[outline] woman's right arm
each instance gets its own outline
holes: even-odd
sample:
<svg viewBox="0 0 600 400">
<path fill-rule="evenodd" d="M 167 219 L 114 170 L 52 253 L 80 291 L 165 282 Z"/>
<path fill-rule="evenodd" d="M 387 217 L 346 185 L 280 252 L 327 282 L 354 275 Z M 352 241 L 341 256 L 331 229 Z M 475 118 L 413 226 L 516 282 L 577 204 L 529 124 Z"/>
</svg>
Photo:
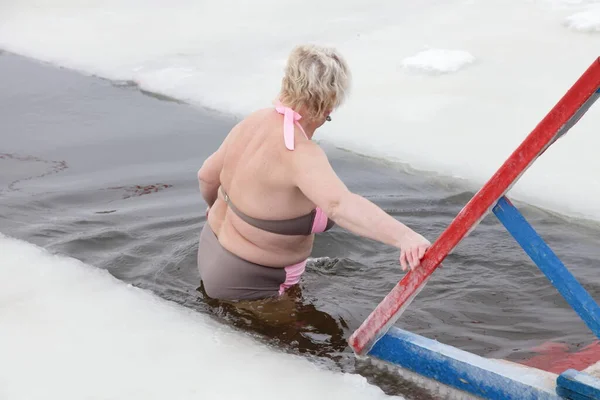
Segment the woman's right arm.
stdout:
<svg viewBox="0 0 600 400">
<path fill-rule="evenodd" d="M 335 173 L 322 149 L 317 145 L 311 142 L 300 142 L 297 146 L 292 157 L 295 183 L 304 194 L 319 207 L 339 226 L 357 234 L 401 249 L 400 262 L 404 271 L 409 265 L 411 269 L 418 267 L 425 252 L 430 246 L 430 242 L 422 236 L 388 214 L 375 204 L 361 196 L 350 191 Z"/>
</svg>

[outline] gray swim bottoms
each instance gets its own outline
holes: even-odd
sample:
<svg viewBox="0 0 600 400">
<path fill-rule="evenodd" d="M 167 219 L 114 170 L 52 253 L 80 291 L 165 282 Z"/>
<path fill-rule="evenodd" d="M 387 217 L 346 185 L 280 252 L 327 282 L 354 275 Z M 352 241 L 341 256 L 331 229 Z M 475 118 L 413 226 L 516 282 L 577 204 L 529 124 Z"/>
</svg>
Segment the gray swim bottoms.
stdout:
<svg viewBox="0 0 600 400">
<path fill-rule="evenodd" d="M 267 267 L 247 261 L 225 249 L 219 242 L 217 237 L 206 221 L 200 235 L 197 261 L 200 274 L 206 294 L 212 298 L 222 300 L 253 300 L 277 296 L 283 293 L 286 289 L 299 281 L 300 275 L 304 272 L 306 261 L 284 268 Z"/>
</svg>

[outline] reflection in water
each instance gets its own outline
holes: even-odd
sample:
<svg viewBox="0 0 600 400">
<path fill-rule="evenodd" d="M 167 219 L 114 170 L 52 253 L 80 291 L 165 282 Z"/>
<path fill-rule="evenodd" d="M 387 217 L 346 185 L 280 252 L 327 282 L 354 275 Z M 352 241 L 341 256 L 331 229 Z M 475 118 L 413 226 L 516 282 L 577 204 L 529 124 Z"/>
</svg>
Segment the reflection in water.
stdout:
<svg viewBox="0 0 600 400">
<path fill-rule="evenodd" d="M 207 305 L 212 313 L 226 319 L 233 325 L 239 328 L 252 331 L 289 350 L 300 353 L 335 359 L 335 355 L 344 351 L 348 347 L 344 331 L 348 326 L 342 317 L 337 320 L 327 313 L 319 310 L 312 304 L 305 301 L 298 285 L 291 288 L 279 298 L 250 301 L 237 301 L 233 302 L 216 300 L 208 297 L 201 284 L 197 290 L 202 295 L 201 300 Z"/>
<path fill-rule="evenodd" d="M 304 298 L 300 286 L 296 286 L 290 289 L 281 298 L 264 300 L 231 302 L 212 299 L 208 297 L 201 284 L 197 291 L 201 297 L 197 299 L 208 307 L 207 311 L 238 328 L 256 335 L 262 341 L 292 353 L 318 357 L 318 362 L 327 364 L 344 372 L 361 374 L 369 382 L 378 386 L 388 395 L 396 396 L 400 395 L 406 399 L 432 400 L 441 399 L 470 399 L 471 397 L 390 365 L 367 358 L 356 358 L 347 343 L 347 338 L 351 332 L 345 320 L 341 317 L 336 319 L 326 312 L 320 310 Z"/>
</svg>

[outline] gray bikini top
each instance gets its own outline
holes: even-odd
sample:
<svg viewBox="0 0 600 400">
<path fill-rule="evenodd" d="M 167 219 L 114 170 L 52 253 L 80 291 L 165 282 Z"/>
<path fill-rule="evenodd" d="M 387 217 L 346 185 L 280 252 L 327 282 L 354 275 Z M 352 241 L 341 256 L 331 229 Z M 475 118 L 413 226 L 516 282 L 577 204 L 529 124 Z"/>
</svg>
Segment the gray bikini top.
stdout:
<svg viewBox="0 0 600 400">
<path fill-rule="evenodd" d="M 247 223 L 257 228 L 273 233 L 284 235 L 308 235 L 320 232 L 327 231 L 332 228 L 335 224 L 331 219 L 327 218 L 327 222 L 324 230 L 314 229 L 313 230 L 319 209 L 314 209 L 308 214 L 294 218 L 282 220 L 268 220 L 251 217 L 244 213 L 235 206 L 222 186 L 220 189 L 224 199 L 232 211 Z"/>
</svg>

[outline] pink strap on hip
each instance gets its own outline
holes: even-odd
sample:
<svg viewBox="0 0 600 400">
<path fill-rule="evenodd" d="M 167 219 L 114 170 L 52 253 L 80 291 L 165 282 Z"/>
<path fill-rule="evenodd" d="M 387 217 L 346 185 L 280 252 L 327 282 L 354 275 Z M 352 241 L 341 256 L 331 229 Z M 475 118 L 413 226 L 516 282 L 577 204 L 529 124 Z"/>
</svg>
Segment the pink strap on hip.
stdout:
<svg viewBox="0 0 600 400">
<path fill-rule="evenodd" d="M 301 275 L 304 273 L 307 261 L 305 260 L 301 262 L 284 268 L 286 274 L 286 278 L 284 282 L 280 285 L 279 294 L 284 294 L 285 290 L 296 284 L 300 281 Z"/>
</svg>

